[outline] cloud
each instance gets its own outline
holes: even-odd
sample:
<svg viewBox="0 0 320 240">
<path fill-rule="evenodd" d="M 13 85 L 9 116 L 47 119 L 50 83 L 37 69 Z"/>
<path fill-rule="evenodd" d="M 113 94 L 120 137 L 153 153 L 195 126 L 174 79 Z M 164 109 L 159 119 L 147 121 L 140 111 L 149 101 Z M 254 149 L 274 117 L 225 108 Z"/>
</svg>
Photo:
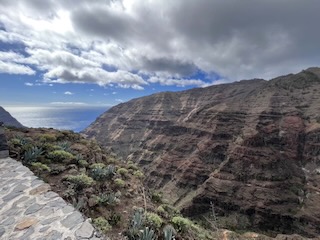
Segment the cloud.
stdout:
<svg viewBox="0 0 320 240">
<path fill-rule="evenodd" d="M 0 54 L 0 72 L 31 75 L 37 72 L 43 73 L 43 83 L 92 83 L 102 86 L 111 86 L 141 90 L 148 84 L 156 84 L 178 86 L 202 86 L 213 84 L 215 79 L 190 79 L 199 71 L 204 72 L 206 76 L 217 75 L 225 82 L 251 78 L 270 78 L 291 72 L 296 72 L 311 66 L 319 65 L 319 53 L 320 32 L 314 29 L 318 29 L 320 1 L 316 0 L 303 1 L 299 0 L 261 0 L 257 1 L 247 0 L 211 0 L 183 0 L 167 1 L 153 0 L 149 1 L 137 0 L 97 0 L 90 4 L 86 1 L 80 0 L 74 6 L 74 1 L 68 0 L 45 1 L 35 0 L 25 1 L 21 0 L 11 1 L 6 0 L 0 2 L 0 41 L 7 43 L 24 45 L 24 54 L 9 52 Z"/>
<path fill-rule="evenodd" d="M 16 74 L 27 75 L 34 75 L 35 73 L 35 71 L 29 67 L 24 65 L 18 64 L 12 62 L 8 62 L 0 61 L 0 73 Z"/>
<path fill-rule="evenodd" d="M 69 91 L 67 91 L 63 93 L 66 95 L 73 95 L 75 94 Z"/>
<path fill-rule="evenodd" d="M 36 72 L 31 68 L 21 63 L 27 62 L 23 55 L 13 52 L 6 52 L 0 51 L 0 73 L 16 74 L 27 75 L 34 75 Z"/>
<path fill-rule="evenodd" d="M 197 68 L 194 63 L 190 62 L 183 61 L 183 60 L 167 58 L 164 57 L 160 58 L 148 59 L 147 57 L 143 57 L 142 60 L 141 69 L 146 70 L 150 72 L 165 72 L 172 75 L 187 76 L 192 74 L 196 72 Z"/>
<path fill-rule="evenodd" d="M 204 81 L 195 79 L 175 79 L 156 77 L 151 77 L 148 81 L 151 83 L 159 83 L 160 85 L 167 86 L 176 86 L 180 87 L 191 86 L 196 86 L 201 87 L 207 84 Z"/>
<path fill-rule="evenodd" d="M 25 82 L 24 85 L 27 86 L 34 86 L 34 84 L 29 82 Z"/>
</svg>

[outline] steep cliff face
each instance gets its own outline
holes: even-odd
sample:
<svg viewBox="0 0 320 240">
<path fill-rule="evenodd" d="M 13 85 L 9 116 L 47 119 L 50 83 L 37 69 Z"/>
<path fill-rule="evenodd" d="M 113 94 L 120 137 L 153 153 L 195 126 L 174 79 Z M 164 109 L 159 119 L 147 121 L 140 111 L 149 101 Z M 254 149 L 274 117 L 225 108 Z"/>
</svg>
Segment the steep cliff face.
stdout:
<svg viewBox="0 0 320 240">
<path fill-rule="evenodd" d="M 269 81 L 259 80 L 250 80 L 175 93 L 167 92 L 132 100 L 112 108 L 97 119 L 85 132 L 89 137 L 95 138 L 106 147 L 112 147 L 114 151 L 124 158 L 137 162 L 145 169 L 147 185 L 166 193 L 170 201 L 180 208 L 186 215 L 193 216 L 205 215 L 210 209 L 210 203 L 214 204 L 217 214 L 222 218 L 236 215 L 239 223 L 245 217 L 246 227 L 270 232 L 299 233 L 308 236 L 316 236 L 320 234 L 320 68 L 311 68 L 297 74 L 284 76 Z"/>
<path fill-rule="evenodd" d="M 1 122 L 0 125 L 0 159 L 3 158 L 5 158 L 9 156 L 9 154 L 7 142 L 5 135 L 5 131 L 3 126 Z"/>
<path fill-rule="evenodd" d="M 4 108 L 0 106 L 0 122 L 2 122 L 5 124 L 3 125 L 17 127 L 19 128 L 24 126 L 23 125 L 17 121 L 14 117 L 11 116 L 9 112 L 7 112 Z"/>
</svg>

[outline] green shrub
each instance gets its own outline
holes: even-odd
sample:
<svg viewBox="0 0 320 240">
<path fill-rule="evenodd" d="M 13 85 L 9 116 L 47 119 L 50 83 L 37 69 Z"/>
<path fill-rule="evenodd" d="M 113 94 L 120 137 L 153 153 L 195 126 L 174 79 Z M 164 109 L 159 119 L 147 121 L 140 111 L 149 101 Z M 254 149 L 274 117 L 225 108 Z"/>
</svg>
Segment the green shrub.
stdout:
<svg viewBox="0 0 320 240">
<path fill-rule="evenodd" d="M 163 205 L 161 205 L 157 208 L 156 212 L 162 216 L 165 217 L 167 216 L 167 213 L 164 208 Z"/>
<path fill-rule="evenodd" d="M 121 222 L 121 215 L 116 213 L 112 212 L 108 219 L 108 221 L 111 226 L 115 226 L 118 225 L 119 222 Z"/>
<path fill-rule="evenodd" d="M 132 163 L 128 164 L 128 169 L 131 169 L 135 171 L 138 170 L 138 166 L 135 164 Z"/>
<path fill-rule="evenodd" d="M 141 179 L 142 177 L 143 179 L 144 175 L 140 170 L 135 170 L 137 171 L 134 171 L 133 175 Z"/>
<path fill-rule="evenodd" d="M 12 139 L 12 143 L 13 142 L 17 145 L 18 145 L 22 146 L 27 144 L 31 142 L 29 141 L 32 139 L 28 138 L 27 138 L 21 135 L 17 135 Z"/>
<path fill-rule="evenodd" d="M 79 175 L 67 175 L 65 179 L 70 182 L 74 184 L 76 188 L 80 188 L 80 189 L 91 186 L 94 182 L 94 180 L 90 177 L 85 174 L 81 174 Z"/>
<path fill-rule="evenodd" d="M 47 171 L 49 172 L 51 171 L 49 167 L 45 164 L 39 162 L 35 162 L 31 164 L 31 165 L 34 170 L 34 171 L 41 172 Z"/>
<path fill-rule="evenodd" d="M 151 198 L 152 202 L 157 203 L 162 203 L 162 193 L 158 192 L 154 192 L 151 194 Z"/>
<path fill-rule="evenodd" d="M 55 150 L 59 150 L 59 147 L 53 144 L 54 143 L 49 143 L 47 142 L 45 143 L 44 143 L 40 146 L 47 152 L 51 152 Z"/>
<path fill-rule="evenodd" d="M 21 143 L 19 139 L 17 138 L 14 138 L 10 139 L 9 143 L 8 141 L 9 145 L 14 146 L 21 146 Z"/>
<path fill-rule="evenodd" d="M 111 164 L 115 164 L 117 161 L 117 159 L 111 156 L 108 156 L 106 160 L 107 163 Z"/>
<path fill-rule="evenodd" d="M 43 134 L 39 136 L 39 141 L 46 143 L 44 142 L 55 142 L 57 139 L 55 135 L 53 134 Z"/>
<path fill-rule="evenodd" d="M 125 181 L 121 180 L 123 179 L 118 178 L 117 177 L 114 181 L 115 186 L 119 188 L 121 188 L 125 187 Z"/>
<path fill-rule="evenodd" d="M 70 153 L 63 150 L 56 150 L 52 152 L 51 151 L 48 155 L 48 159 L 49 158 L 56 162 L 69 162 L 73 160 L 74 160 L 74 156 Z"/>
<path fill-rule="evenodd" d="M 78 163 L 80 167 L 86 167 L 90 164 L 85 160 L 82 159 L 78 161 Z"/>
<path fill-rule="evenodd" d="M 154 213 L 147 213 L 146 216 L 146 220 L 148 224 L 156 229 L 160 229 L 161 225 L 162 227 L 163 222 L 162 218 L 158 215 Z"/>
<path fill-rule="evenodd" d="M 50 174 L 55 175 L 57 175 L 65 171 L 66 170 L 66 166 L 65 165 L 57 164 L 51 164 L 50 167 L 51 169 Z"/>
<path fill-rule="evenodd" d="M 117 171 L 118 174 L 125 177 L 128 175 L 128 170 L 124 168 L 119 168 Z"/>
<path fill-rule="evenodd" d="M 98 217 L 93 220 L 93 224 L 102 232 L 105 233 L 109 232 L 112 228 L 112 227 L 106 219 L 102 217 Z"/>
<path fill-rule="evenodd" d="M 180 232 L 184 233 L 190 229 L 193 225 L 192 221 L 189 220 L 189 219 L 178 216 L 176 216 L 171 219 L 171 221 L 172 223 L 175 228 L 176 229 Z"/>
<path fill-rule="evenodd" d="M 172 206 L 168 204 L 162 204 L 157 208 L 157 212 L 164 217 L 172 217 L 180 214 L 179 210 L 178 210 Z"/>
<path fill-rule="evenodd" d="M 90 169 L 103 168 L 104 168 L 107 166 L 103 163 L 95 163 L 91 165 L 90 164 Z"/>
</svg>

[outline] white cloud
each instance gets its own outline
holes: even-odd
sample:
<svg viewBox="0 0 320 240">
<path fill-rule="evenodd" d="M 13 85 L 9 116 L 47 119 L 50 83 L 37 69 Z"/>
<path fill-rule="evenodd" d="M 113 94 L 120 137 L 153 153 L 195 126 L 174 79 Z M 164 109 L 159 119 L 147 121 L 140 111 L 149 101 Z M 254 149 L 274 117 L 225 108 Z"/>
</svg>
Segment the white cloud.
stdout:
<svg viewBox="0 0 320 240">
<path fill-rule="evenodd" d="M 0 61 L 0 73 L 16 74 L 27 75 L 34 75 L 36 72 L 34 70 L 27 66 L 20 64 L 19 64 L 12 62 L 8 62 Z"/>
<path fill-rule="evenodd" d="M 197 79 L 175 79 L 167 78 L 155 77 L 151 77 L 148 81 L 151 83 L 159 83 L 160 85 L 169 86 L 176 86 L 180 87 L 191 86 L 196 86 L 201 87 L 206 84 L 204 81 Z"/>
<path fill-rule="evenodd" d="M 34 86 L 34 84 L 29 82 L 25 82 L 24 85 L 29 86 Z"/>
<path fill-rule="evenodd" d="M 34 75 L 35 71 L 31 68 L 29 66 L 22 64 L 28 61 L 26 59 L 23 55 L 10 51 L 8 52 L 0 51 L 0 73 L 18 74 L 27 75 Z"/>
<path fill-rule="evenodd" d="M 66 95 L 73 95 L 75 93 L 69 92 L 71 91 L 67 91 L 63 93 Z"/>
</svg>

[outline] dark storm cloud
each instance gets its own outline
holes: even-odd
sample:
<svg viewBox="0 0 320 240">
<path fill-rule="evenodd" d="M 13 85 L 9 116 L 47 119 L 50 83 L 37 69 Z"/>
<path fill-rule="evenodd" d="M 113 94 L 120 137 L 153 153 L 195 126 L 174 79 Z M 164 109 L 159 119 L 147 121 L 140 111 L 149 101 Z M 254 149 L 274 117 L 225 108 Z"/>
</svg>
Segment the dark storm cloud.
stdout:
<svg viewBox="0 0 320 240">
<path fill-rule="evenodd" d="M 194 73 L 197 69 L 195 65 L 193 63 L 181 61 L 181 60 L 165 58 L 147 59 L 149 58 L 144 57 L 142 61 L 142 66 L 141 68 L 151 72 L 166 72 L 172 74 L 177 74 L 181 76 L 188 76 Z"/>
<path fill-rule="evenodd" d="M 92 34 L 95 36 L 105 37 L 107 41 L 108 38 L 120 41 L 123 40 L 132 35 L 131 33 L 130 22 L 132 20 L 125 15 L 111 10 L 108 6 L 97 6 L 92 7 L 86 7 L 76 10 L 72 15 L 72 20 L 74 25 L 76 29 L 80 30 L 87 34 Z"/>
</svg>

